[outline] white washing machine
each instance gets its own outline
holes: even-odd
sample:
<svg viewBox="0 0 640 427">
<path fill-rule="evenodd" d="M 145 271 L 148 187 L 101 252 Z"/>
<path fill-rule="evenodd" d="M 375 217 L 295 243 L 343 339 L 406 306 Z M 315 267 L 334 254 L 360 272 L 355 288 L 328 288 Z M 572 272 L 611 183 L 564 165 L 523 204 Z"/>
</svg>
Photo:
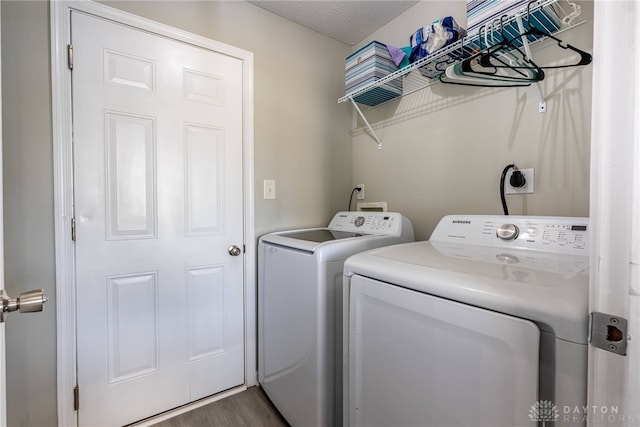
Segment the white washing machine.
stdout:
<svg viewBox="0 0 640 427">
<path fill-rule="evenodd" d="M 258 264 L 258 379 L 265 392 L 287 421 L 294 427 L 311 426 L 335 426 L 341 424 L 342 414 L 341 344 L 342 340 L 342 276 L 344 260 L 355 253 L 387 245 L 414 241 L 414 233 L 410 221 L 398 213 L 386 212 L 338 212 L 327 227 L 279 232 L 262 236 L 259 241 Z"/>
<path fill-rule="evenodd" d="M 344 423 L 349 426 L 504 427 L 529 426 L 576 426 L 585 424 L 573 411 L 586 404 L 588 313 L 588 219 L 580 218 L 453 215 L 442 218 L 428 242 L 417 242 L 378 249 L 355 255 L 346 261 L 344 271 Z"/>
</svg>

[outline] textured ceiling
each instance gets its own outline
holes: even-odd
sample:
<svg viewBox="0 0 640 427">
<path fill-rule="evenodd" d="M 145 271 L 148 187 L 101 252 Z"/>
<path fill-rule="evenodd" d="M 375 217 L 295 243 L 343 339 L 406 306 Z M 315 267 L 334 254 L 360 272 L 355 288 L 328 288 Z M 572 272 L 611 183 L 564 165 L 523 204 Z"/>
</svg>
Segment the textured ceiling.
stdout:
<svg viewBox="0 0 640 427">
<path fill-rule="evenodd" d="M 327 0 L 323 1 L 307 0 L 298 1 L 286 0 L 252 0 L 252 4 L 325 35 L 348 44 L 353 45 L 361 41 L 409 8 L 418 2 L 417 1 L 389 0 L 385 1 L 377 0 L 357 0 L 341 1 Z"/>
</svg>

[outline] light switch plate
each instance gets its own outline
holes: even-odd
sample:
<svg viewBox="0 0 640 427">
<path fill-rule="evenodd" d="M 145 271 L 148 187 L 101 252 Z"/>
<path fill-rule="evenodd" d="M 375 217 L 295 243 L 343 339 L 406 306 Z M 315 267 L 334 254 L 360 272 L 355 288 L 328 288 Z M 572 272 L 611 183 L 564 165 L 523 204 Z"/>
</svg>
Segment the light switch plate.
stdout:
<svg viewBox="0 0 640 427">
<path fill-rule="evenodd" d="M 276 181 L 272 179 L 268 179 L 263 181 L 264 187 L 264 198 L 265 200 L 276 199 Z"/>
</svg>

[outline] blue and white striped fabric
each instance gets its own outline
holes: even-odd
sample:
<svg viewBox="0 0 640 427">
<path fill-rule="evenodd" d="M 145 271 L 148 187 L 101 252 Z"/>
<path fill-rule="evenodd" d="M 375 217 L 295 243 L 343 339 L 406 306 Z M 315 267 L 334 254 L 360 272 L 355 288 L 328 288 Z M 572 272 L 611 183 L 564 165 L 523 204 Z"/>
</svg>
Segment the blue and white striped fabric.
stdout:
<svg viewBox="0 0 640 427">
<path fill-rule="evenodd" d="M 392 58 L 385 44 L 375 41 L 373 41 L 346 58 L 345 67 L 345 93 L 348 94 L 352 93 L 363 87 L 375 82 L 398 69 Z M 396 78 L 364 94 L 354 98 L 355 101 L 361 103 L 371 106 L 402 95 L 402 78 Z"/>
<path fill-rule="evenodd" d="M 523 25 L 526 31 L 530 28 L 526 14 L 528 4 L 531 0 L 467 0 L 468 35 L 474 40 L 470 44 L 480 48 L 478 41 L 475 37 L 482 26 L 486 24 L 488 32 L 493 24 L 494 31 L 490 34 L 494 42 L 502 41 L 502 34 L 509 40 L 513 39 L 516 46 L 522 45 L 519 39 L 520 31 L 516 22 L 512 21 L 505 24 L 505 28 L 501 32 L 500 25 L 500 19 L 503 15 L 514 16 L 520 12 L 523 17 Z M 551 33 L 558 31 L 562 24 L 553 5 L 541 9 L 531 8 L 531 20 L 538 29 Z M 528 36 L 528 41 L 533 41 L 541 36 Z M 485 34 L 483 31 L 483 39 Z"/>
<path fill-rule="evenodd" d="M 467 0 L 467 30 L 468 34 L 473 34 L 484 24 L 489 24 L 496 19 L 499 20 L 502 15 L 509 15 L 513 14 L 519 10 L 526 7 L 530 0 Z"/>
</svg>

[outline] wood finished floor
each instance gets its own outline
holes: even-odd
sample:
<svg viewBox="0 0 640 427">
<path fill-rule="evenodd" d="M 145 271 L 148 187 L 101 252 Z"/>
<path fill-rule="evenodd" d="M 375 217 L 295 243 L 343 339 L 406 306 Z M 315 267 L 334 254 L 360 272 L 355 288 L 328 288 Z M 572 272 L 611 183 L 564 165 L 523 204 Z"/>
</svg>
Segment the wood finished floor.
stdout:
<svg viewBox="0 0 640 427">
<path fill-rule="evenodd" d="M 251 387 L 245 391 L 228 397 L 154 425 L 153 427 L 232 427 L 288 427 L 288 423 L 284 420 L 266 396 L 260 387 Z"/>
</svg>

